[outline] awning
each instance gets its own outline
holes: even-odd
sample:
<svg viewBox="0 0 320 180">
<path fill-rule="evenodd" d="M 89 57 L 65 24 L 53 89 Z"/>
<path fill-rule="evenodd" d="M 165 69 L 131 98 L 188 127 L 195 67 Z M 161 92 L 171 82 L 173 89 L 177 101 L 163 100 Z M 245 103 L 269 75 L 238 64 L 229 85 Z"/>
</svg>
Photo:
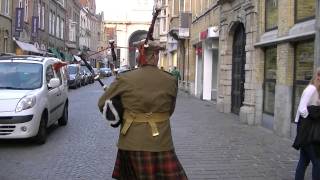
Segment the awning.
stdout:
<svg viewBox="0 0 320 180">
<path fill-rule="evenodd" d="M 79 56 L 74 55 L 75 60 L 79 62 L 82 60 Z"/>
<path fill-rule="evenodd" d="M 26 51 L 36 53 L 42 53 L 32 44 L 27 43 L 16 40 L 15 41 L 20 48 L 24 51 Z"/>
<path fill-rule="evenodd" d="M 63 59 L 61 56 L 59 51 L 55 48 L 49 48 L 49 52 L 53 53 L 54 54 L 56 58 L 61 59 Z"/>
</svg>

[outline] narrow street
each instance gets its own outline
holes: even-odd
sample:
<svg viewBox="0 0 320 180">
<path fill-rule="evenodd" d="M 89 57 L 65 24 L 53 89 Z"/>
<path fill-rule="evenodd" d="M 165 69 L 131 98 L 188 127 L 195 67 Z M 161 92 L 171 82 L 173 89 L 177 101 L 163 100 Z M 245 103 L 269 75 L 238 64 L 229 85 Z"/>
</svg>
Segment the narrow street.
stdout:
<svg viewBox="0 0 320 180">
<path fill-rule="evenodd" d="M 215 179 L 229 180 L 233 179 L 254 180 L 292 180 L 298 156 L 298 152 L 292 149 L 290 140 L 281 138 L 260 127 L 251 127 L 241 123 L 234 114 L 224 114 L 217 112 L 214 104 L 200 100 L 180 92 L 177 102 L 176 109 L 171 121 L 174 141 L 177 154 L 190 180 Z M 69 124 L 65 127 L 51 126 L 47 143 L 41 146 L 35 145 L 30 142 L 23 140 L 0 141 L 0 180 L 72 180 L 76 179 L 83 180 L 110 180 L 116 153 L 116 142 L 118 134 L 118 129 L 114 129 L 109 126 L 98 111 L 97 102 L 102 90 L 98 83 L 75 90 L 70 90 L 69 96 L 70 100 Z"/>
</svg>

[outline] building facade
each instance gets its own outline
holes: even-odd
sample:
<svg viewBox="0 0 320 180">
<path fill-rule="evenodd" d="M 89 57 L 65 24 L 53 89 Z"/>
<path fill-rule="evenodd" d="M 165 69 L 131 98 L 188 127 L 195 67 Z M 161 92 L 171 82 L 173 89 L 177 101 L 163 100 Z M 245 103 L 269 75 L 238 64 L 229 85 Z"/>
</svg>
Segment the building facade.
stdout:
<svg viewBox="0 0 320 180">
<path fill-rule="evenodd" d="M 319 2 L 312 0 L 227 0 L 191 1 L 192 13 L 192 18 L 190 42 L 186 39 L 178 38 L 181 30 L 181 9 L 187 6 L 188 1 L 168 0 L 168 7 L 171 13 L 169 23 L 169 32 L 167 49 L 168 53 L 168 64 L 177 65 L 182 75 L 181 88 L 201 99 L 215 101 L 220 112 L 237 114 L 242 122 L 252 125 L 259 125 L 272 130 L 278 135 L 286 137 L 294 137 L 296 127 L 292 122 L 303 90 L 311 78 L 316 67 L 319 67 L 320 42 L 319 21 Z M 171 36 L 175 41 L 171 45 Z M 185 52 L 183 47 L 187 47 Z"/>
<path fill-rule="evenodd" d="M 65 39 L 66 31 L 65 33 L 66 27 L 66 7 L 65 0 L 58 0 L 54 1 L 49 1 L 49 6 L 48 10 L 49 14 L 49 23 L 48 27 L 49 31 L 49 38 L 48 49 L 53 48 L 55 48 L 60 51 L 67 51 L 66 47 L 65 46 Z"/>
<path fill-rule="evenodd" d="M 255 111 L 256 117 L 256 123 L 273 130 L 279 135 L 287 137 L 294 136 L 295 132 L 295 125 L 293 121 L 302 92 L 308 84 L 319 61 L 317 58 L 319 42 L 315 42 L 316 34 L 316 1 L 312 0 L 260 0 L 261 7 L 258 28 L 259 26 L 259 37 L 255 46 L 257 50 L 257 56 L 259 60 L 256 73 L 256 107 Z"/>
<path fill-rule="evenodd" d="M 219 38 L 220 8 L 217 0 L 213 0 L 211 1 L 192 1 L 192 15 L 191 36 L 190 53 L 189 53 L 192 58 L 189 63 L 189 76 L 188 81 L 189 87 L 187 90 L 195 96 L 204 100 L 210 100 L 217 101 L 218 78 L 219 52 Z"/>
<path fill-rule="evenodd" d="M 12 31 L 12 15 L 13 11 L 12 7 L 12 1 L 10 0 L 2 0 L 4 1 L 0 1 L 0 25 L 1 23 L 0 30 L 0 53 L 12 53 L 13 51 Z"/>
<path fill-rule="evenodd" d="M 78 1 L 79 0 L 68 0 L 67 2 L 66 27 L 67 28 L 66 35 L 66 46 L 68 49 L 68 51 L 73 53 L 76 54 L 80 47 L 79 46 L 79 41 L 80 21 L 80 11 L 82 6 L 81 5 Z"/>
</svg>

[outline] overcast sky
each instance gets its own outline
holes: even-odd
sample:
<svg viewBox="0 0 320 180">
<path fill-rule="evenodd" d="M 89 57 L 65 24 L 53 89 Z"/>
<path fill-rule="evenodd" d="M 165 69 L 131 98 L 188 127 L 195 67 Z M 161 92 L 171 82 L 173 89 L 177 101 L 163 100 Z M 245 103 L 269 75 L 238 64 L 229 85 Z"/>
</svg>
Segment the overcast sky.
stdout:
<svg viewBox="0 0 320 180">
<path fill-rule="evenodd" d="M 147 22 L 152 20 L 152 10 L 154 1 L 152 0 L 96 0 L 96 4 L 97 12 L 98 13 L 103 11 L 105 16 L 106 21 L 111 20 L 126 21 L 124 20 L 131 21 L 147 21 Z"/>
</svg>

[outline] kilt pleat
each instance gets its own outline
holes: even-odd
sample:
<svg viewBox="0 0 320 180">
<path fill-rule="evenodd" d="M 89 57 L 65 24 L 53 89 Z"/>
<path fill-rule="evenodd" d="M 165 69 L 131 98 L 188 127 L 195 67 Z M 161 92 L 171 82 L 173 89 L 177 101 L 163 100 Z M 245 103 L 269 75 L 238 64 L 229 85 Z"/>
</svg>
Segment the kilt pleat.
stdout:
<svg viewBox="0 0 320 180">
<path fill-rule="evenodd" d="M 123 180 L 188 180 L 184 170 L 177 157 L 174 150 L 170 151 L 158 152 L 134 151 L 130 151 L 118 150 L 117 156 L 114 169 L 112 176 L 114 179 Z"/>
</svg>

